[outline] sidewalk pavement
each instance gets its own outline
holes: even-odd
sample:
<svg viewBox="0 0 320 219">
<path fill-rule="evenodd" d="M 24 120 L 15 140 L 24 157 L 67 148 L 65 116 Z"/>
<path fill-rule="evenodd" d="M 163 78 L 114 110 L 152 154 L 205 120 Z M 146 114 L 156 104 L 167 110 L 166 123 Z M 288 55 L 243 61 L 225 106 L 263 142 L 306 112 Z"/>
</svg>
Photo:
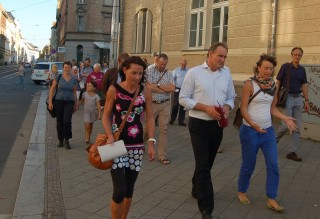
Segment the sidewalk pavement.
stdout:
<svg viewBox="0 0 320 219">
<path fill-rule="evenodd" d="M 50 118 L 46 111 L 45 101 L 47 94 L 44 90 L 41 95 L 19 189 L 15 207 L 12 218 L 66 218 L 70 219 L 91 218 L 111 218 L 110 209 L 110 202 L 112 194 L 112 183 L 109 171 L 97 170 L 88 164 L 84 140 L 83 107 L 73 115 L 73 137 L 70 142 L 73 149 L 57 148 L 57 140 L 54 119 Z M 241 160 L 241 150 L 237 131 L 230 125 L 224 130 L 223 147 L 223 153 L 217 155 L 212 171 L 212 178 L 215 194 L 215 208 L 213 214 L 214 218 L 232 219 L 245 218 L 299 218 L 303 219 L 320 218 L 320 143 L 309 140 L 302 140 L 298 153 L 303 158 L 303 162 L 296 162 L 286 159 L 286 144 L 289 139 L 286 135 L 279 144 L 279 159 L 280 177 L 279 194 L 277 199 L 285 208 L 285 213 L 279 214 L 267 209 L 265 192 L 266 170 L 263 155 L 259 152 L 255 171 L 252 177 L 248 195 L 251 200 L 252 205 L 242 205 L 237 198 L 237 181 Z M 157 161 L 149 162 L 146 155 L 136 184 L 132 204 L 128 218 L 155 219 L 165 218 L 172 219 L 201 218 L 196 201 L 191 195 L 191 179 L 194 168 L 194 159 L 188 129 L 175 124 L 169 127 L 169 139 L 168 154 L 171 164 L 163 165 Z M 101 121 L 97 121 L 94 125 L 92 142 L 97 133 L 103 132 Z"/>
</svg>

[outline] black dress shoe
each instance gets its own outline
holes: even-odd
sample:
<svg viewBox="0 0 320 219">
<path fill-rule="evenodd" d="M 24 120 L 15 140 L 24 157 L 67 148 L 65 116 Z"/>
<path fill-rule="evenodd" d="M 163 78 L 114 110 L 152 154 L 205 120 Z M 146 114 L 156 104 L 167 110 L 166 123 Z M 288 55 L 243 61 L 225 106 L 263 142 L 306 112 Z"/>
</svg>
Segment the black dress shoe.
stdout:
<svg viewBox="0 0 320 219">
<path fill-rule="evenodd" d="M 65 143 L 65 148 L 68 150 L 72 149 L 71 148 L 70 143 L 69 145 L 69 141 L 65 141 L 64 145 Z"/>
<path fill-rule="evenodd" d="M 179 125 L 180 126 L 187 126 L 184 122 L 180 122 Z"/>
<path fill-rule="evenodd" d="M 193 198 L 197 199 L 197 196 L 195 190 L 192 189 L 192 190 L 191 194 Z"/>
<path fill-rule="evenodd" d="M 63 147 L 63 142 L 61 141 L 58 142 L 60 143 L 56 146 L 59 147 Z"/>
<path fill-rule="evenodd" d="M 172 120 L 170 120 L 169 123 L 171 125 L 175 122 Z"/>
<path fill-rule="evenodd" d="M 286 158 L 289 159 L 299 162 L 303 161 L 302 160 L 302 158 L 298 157 L 296 153 L 295 152 L 291 152 L 287 154 Z"/>
<path fill-rule="evenodd" d="M 204 211 L 201 212 L 202 216 L 202 219 L 212 219 L 212 216 L 210 212 L 209 214 L 209 212 L 204 210 Z"/>
</svg>

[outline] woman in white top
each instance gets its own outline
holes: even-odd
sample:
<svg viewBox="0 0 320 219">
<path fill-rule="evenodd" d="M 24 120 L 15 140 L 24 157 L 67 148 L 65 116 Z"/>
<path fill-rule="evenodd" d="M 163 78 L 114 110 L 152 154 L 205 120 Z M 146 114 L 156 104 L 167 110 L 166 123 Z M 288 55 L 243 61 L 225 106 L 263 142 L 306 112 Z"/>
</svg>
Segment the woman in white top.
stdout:
<svg viewBox="0 0 320 219">
<path fill-rule="evenodd" d="M 250 204 L 250 201 L 247 196 L 246 193 L 249 186 L 251 176 L 255 168 L 257 153 L 259 149 L 261 149 L 265 158 L 265 162 L 267 167 L 266 194 L 268 199 L 267 204 L 268 208 L 278 212 L 281 212 L 285 209 L 277 203 L 275 199 L 277 195 L 279 180 L 279 175 L 277 147 L 274 130 L 272 124 L 271 115 L 285 121 L 290 131 L 297 129 L 294 119 L 283 114 L 276 108 L 276 86 L 273 77 L 273 71 L 277 63 L 274 57 L 262 54 L 254 69 L 255 75 L 245 82 L 242 94 L 241 109 L 241 113 L 243 117 L 243 124 L 240 128 L 240 137 L 242 153 L 242 163 L 238 180 L 238 198 L 242 204 Z M 249 98 L 257 92 L 259 93 L 249 104 Z M 258 92 L 261 88 L 262 92 Z"/>
</svg>

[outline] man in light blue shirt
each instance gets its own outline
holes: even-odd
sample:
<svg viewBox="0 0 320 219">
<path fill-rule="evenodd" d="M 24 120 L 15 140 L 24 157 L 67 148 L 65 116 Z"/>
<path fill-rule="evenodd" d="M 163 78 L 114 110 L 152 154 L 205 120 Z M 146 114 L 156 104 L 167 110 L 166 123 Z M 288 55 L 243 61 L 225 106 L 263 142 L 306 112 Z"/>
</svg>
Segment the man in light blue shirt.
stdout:
<svg viewBox="0 0 320 219">
<path fill-rule="evenodd" d="M 177 116 L 179 110 L 179 113 L 178 122 L 180 126 L 186 126 L 185 122 L 184 124 L 185 115 L 185 111 L 183 107 L 179 103 L 179 95 L 182 84 L 188 70 L 187 65 L 187 60 L 184 58 L 183 57 L 180 61 L 180 67 L 178 67 L 173 71 L 173 75 L 175 86 L 175 90 L 174 94 L 173 103 L 171 114 L 171 118 L 169 122 L 169 124 L 173 124 Z"/>
<path fill-rule="evenodd" d="M 180 92 L 179 103 L 185 107 L 185 110 L 189 110 L 189 130 L 196 163 L 194 174 L 192 180 L 192 196 L 196 198 L 198 202 L 198 206 L 203 218 L 212 218 L 211 214 L 214 207 L 214 195 L 211 177 L 211 170 L 217 151 L 222 139 L 223 129 L 218 122 L 223 116 L 227 119 L 230 111 L 234 106 L 235 91 L 230 71 L 228 67 L 224 66 L 225 61 L 227 57 L 228 49 L 224 43 L 215 43 L 208 49 L 207 59 L 204 63 L 189 70 L 183 82 Z M 223 109 L 224 115 L 221 115 L 217 109 L 220 105 Z"/>
</svg>

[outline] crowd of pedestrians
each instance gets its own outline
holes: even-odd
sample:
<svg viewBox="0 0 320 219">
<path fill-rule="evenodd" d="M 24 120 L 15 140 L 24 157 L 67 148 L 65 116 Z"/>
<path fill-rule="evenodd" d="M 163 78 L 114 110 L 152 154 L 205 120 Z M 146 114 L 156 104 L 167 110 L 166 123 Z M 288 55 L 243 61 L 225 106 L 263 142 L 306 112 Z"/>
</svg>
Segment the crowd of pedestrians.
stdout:
<svg viewBox="0 0 320 219">
<path fill-rule="evenodd" d="M 84 124 L 85 130 L 84 145 L 88 146 L 92 143 L 91 136 L 94 122 L 101 119 L 110 144 L 114 142 L 113 134 L 119 126 L 131 102 L 135 98 L 134 105 L 121 132 L 120 137 L 124 142 L 129 155 L 116 158 L 110 171 L 113 183 L 113 192 L 111 204 L 112 218 L 126 218 L 132 202 L 135 182 L 141 169 L 142 156 L 146 147 L 150 161 L 156 159 L 163 165 L 169 165 L 171 161 L 168 154 L 168 132 L 178 116 L 178 126 L 188 126 L 195 162 L 191 194 L 197 200 L 199 210 L 204 218 L 210 218 L 214 209 L 214 195 L 211 170 L 223 137 L 223 128 L 219 120 L 228 119 L 230 112 L 234 107 L 235 90 L 230 70 L 225 64 L 229 48 L 223 43 L 215 43 L 208 49 L 206 60 L 201 64 L 189 69 L 185 58 L 180 59 L 180 65 L 172 72 L 167 69 L 169 58 L 165 53 L 155 54 L 153 64 L 149 65 L 146 59 L 124 53 L 119 55 L 117 67 L 109 68 L 107 63 L 97 63 L 92 66 L 89 57 L 78 65 L 74 62 L 64 62 L 62 76 L 56 76 L 53 64 L 49 96 L 49 109 L 55 108 L 57 116 L 58 147 L 72 148 L 68 140 L 72 138 L 72 114 L 84 103 Z M 276 201 L 279 179 L 277 143 L 288 129 L 292 134 L 286 159 L 297 161 L 303 161 L 296 153 L 299 145 L 302 109 L 309 111 L 306 73 L 304 68 L 299 64 L 303 54 L 302 48 L 296 47 L 291 51 L 292 62 L 282 65 L 274 82 L 274 69 L 277 63 L 275 58 L 265 54 L 261 55 L 255 66 L 253 75 L 244 84 L 241 99 L 241 111 L 244 121 L 239 131 L 242 154 L 242 163 L 239 172 L 237 197 L 242 204 L 252 204 L 246 193 L 249 186 L 251 176 L 255 168 L 257 153 L 260 148 L 265 158 L 267 177 L 266 186 L 267 208 L 281 213 L 285 209 Z M 285 85 L 289 79 L 290 88 L 284 115 L 276 107 L 278 88 Z M 272 125 L 272 116 L 282 119 L 282 124 L 276 133 Z M 155 119 L 159 125 L 159 134 L 157 140 L 155 136 Z M 188 125 L 185 122 L 185 112 L 189 113 Z M 250 103 L 249 98 L 257 94 Z M 287 72 L 291 73 L 289 78 Z"/>
</svg>

